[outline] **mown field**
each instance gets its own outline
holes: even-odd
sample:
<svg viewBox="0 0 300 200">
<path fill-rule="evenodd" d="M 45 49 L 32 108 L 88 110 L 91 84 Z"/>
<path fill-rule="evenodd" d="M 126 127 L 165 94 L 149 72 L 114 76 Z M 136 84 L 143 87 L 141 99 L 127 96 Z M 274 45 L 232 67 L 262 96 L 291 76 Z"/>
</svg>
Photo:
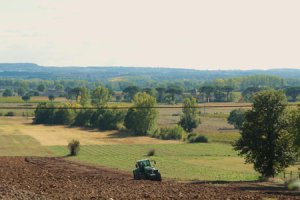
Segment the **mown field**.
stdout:
<svg viewBox="0 0 300 200">
<path fill-rule="evenodd" d="M 145 158 L 150 149 L 155 149 L 155 156 L 150 158 L 157 161 L 157 168 L 159 168 L 163 176 L 162 177 L 186 181 L 193 180 L 214 180 L 237 181 L 249 181 L 258 179 L 258 174 L 253 170 L 252 166 L 244 163 L 244 159 L 238 156 L 232 148 L 231 143 L 238 139 L 239 135 L 238 131 L 228 124 L 226 120 L 228 114 L 232 108 L 210 108 L 206 107 L 205 112 L 201 114 L 201 125 L 194 131 L 207 136 L 210 142 L 206 144 L 189 144 L 177 141 L 162 140 L 146 137 L 136 137 L 128 135 L 126 132 L 112 131 L 107 131 L 103 132 L 96 130 L 59 126 L 31 125 L 31 117 L 0 117 L 0 156 L 66 156 L 68 152 L 66 145 L 72 139 L 77 139 L 81 141 L 81 149 L 78 157 L 71 157 L 65 158 L 81 162 L 129 171 L 133 169 L 136 160 Z M 181 109 L 159 109 L 160 113 L 158 123 L 159 127 L 172 126 L 178 122 L 181 113 Z M 297 165 L 286 170 L 297 171 Z"/>
</svg>

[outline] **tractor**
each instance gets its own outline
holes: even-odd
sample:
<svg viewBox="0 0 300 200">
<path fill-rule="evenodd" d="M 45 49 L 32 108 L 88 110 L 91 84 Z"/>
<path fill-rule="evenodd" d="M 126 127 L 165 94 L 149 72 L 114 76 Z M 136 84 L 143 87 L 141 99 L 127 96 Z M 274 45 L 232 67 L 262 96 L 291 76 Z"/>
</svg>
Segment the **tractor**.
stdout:
<svg viewBox="0 0 300 200">
<path fill-rule="evenodd" d="M 154 165 L 156 164 L 156 161 L 147 159 L 142 159 L 144 160 L 138 160 L 136 163 L 136 167 L 133 171 L 133 176 L 135 180 L 145 179 L 157 181 L 161 181 L 162 180 L 160 172 L 156 169 L 155 169 Z"/>
</svg>

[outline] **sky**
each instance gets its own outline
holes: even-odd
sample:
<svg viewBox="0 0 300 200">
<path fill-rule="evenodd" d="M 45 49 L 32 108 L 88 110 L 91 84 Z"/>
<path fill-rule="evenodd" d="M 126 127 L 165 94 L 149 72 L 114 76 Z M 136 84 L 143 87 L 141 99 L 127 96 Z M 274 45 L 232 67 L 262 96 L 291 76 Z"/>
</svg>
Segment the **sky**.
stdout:
<svg viewBox="0 0 300 200">
<path fill-rule="evenodd" d="M 125 0 L 0 0 L 0 62 L 30 62 L 48 66 L 122 66 L 169 67 L 203 69 L 257 69 L 280 68 L 300 68 L 300 14 L 299 10 L 300 0 Z"/>
</svg>

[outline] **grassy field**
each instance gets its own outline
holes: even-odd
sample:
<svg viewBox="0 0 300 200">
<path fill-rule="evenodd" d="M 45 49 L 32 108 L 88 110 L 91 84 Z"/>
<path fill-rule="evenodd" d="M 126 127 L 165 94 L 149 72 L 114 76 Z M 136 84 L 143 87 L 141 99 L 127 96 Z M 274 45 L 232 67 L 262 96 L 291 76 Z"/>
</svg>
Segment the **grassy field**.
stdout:
<svg viewBox="0 0 300 200">
<path fill-rule="evenodd" d="M 107 131 L 103 132 L 96 130 L 59 126 L 31 125 L 32 119 L 24 117 L 0 117 L 0 156 L 64 156 L 68 154 L 66 146 L 69 141 L 73 139 L 78 139 L 81 143 L 81 150 L 78 157 L 68 158 L 72 160 L 115 168 L 128 171 L 132 170 L 136 160 L 145 158 L 149 149 L 155 149 L 156 155 L 150 159 L 157 160 L 157 167 L 161 170 L 163 177 L 172 178 L 180 180 L 210 180 L 243 181 L 256 180 L 259 176 L 253 169 L 251 165 L 244 164 L 244 159 L 240 157 L 234 152 L 230 143 L 234 142 L 239 136 L 239 132 L 226 122 L 226 118 L 232 109 L 231 107 L 221 108 L 207 108 L 201 115 L 201 124 L 195 131 L 208 137 L 210 143 L 206 144 L 187 144 L 183 142 L 177 141 L 160 140 L 147 137 L 134 137 L 125 132 L 113 131 Z M 182 110 L 177 108 L 175 109 L 159 109 L 160 113 L 158 123 L 160 127 L 173 126 L 178 122 Z M 295 166 L 287 170 L 296 170 L 298 166 Z M 25 103 L 15 103 L 15 105 L 21 105 Z M 1 103 L 2 106 L 10 103 Z M 112 103 L 109 105 L 120 105 Z M 15 112 L 22 112 L 22 110 L 18 110 Z"/>
<path fill-rule="evenodd" d="M 133 145 L 88 145 L 82 147 L 79 156 L 71 159 L 104 166 L 130 171 L 134 168 L 134 164 L 136 160 L 147 157 L 147 152 L 151 149 L 155 149 L 156 155 L 150 158 L 157 161 L 157 166 L 165 178 L 166 177 L 181 180 L 224 180 L 228 181 L 251 180 L 255 180 L 258 178 L 258 174 L 254 172 L 251 165 L 245 165 L 242 158 L 238 157 L 230 145 L 214 143 L 210 144 L 175 144 Z M 68 154 L 66 147 L 58 146 L 47 147 L 56 154 L 62 156 Z"/>
</svg>

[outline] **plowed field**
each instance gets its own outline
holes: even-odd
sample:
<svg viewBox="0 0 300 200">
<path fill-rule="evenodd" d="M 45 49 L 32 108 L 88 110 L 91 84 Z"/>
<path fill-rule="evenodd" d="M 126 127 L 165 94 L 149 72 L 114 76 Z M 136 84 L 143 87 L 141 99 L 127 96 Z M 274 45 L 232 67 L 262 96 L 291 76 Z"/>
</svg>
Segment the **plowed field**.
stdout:
<svg viewBox="0 0 300 200">
<path fill-rule="evenodd" d="M 0 199 L 108 199 L 205 199 L 264 199 L 267 197 L 282 199 L 300 199 L 300 194 L 296 192 L 287 192 L 283 188 L 272 186 L 262 186 L 261 183 L 234 183 L 220 184 L 190 183 L 180 183 L 170 180 L 165 180 L 161 182 L 145 181 L 137 181 L 133 180 L 131 174 L 111 169 L 86 165 L 68 161 L 62 158 L 19 157 L 0 157 Z"/>
</svg>

